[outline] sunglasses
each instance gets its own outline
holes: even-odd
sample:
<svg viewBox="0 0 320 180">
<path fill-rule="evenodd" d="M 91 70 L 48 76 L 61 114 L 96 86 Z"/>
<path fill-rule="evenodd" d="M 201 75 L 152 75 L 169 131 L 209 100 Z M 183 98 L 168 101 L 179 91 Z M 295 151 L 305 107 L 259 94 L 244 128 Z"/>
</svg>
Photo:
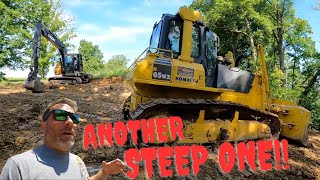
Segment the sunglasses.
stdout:
<svg viewBox="0 0 320 180">
<path fill-rule="evenodd" d="M 56 109 L 44 114 L 43 116 L 43 120 L 46 121 L 48 117 L 52 114 L 53 114 L 54 119 L 57 121 L 64 121 L 68 119 L 69 116 L 73 122 L 73 124 L 77 124 L 81 121 L 79 121 L 79 116 L 77 114 L 73 113 L 63 110 Z"/>
</svg>

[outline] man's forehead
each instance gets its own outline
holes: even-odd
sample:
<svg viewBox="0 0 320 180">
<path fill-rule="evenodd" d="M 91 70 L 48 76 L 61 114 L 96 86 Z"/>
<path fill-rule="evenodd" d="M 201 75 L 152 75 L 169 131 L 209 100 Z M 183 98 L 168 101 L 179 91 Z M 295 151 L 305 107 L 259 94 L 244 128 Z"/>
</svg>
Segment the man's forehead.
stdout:
<svg viewBox="0 0 320 180">
<path fill-rule="evenodd" d="M 51 110 L 59 109 L 68 111 L 69 112 L 74 112 L 73 108 L 69 105 L 68 104 L 60 103 L 58 104 L 53 105 L 50 109 Z"/>
</svg>

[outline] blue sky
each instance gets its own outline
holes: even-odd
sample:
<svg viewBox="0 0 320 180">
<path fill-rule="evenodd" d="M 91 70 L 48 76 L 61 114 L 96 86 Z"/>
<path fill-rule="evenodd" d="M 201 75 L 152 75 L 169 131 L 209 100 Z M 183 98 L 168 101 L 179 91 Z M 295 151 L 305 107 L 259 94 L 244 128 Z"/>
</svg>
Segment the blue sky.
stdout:
<svg viewBox="0 0 320 180">
<path fill-rule="evenodd" d="M 62 6 L 65 16 L 74 18 L 74 26 L 77 36 L 77 37 L 70 41 L 77 47 L 70 52 L 77 52 L 78 45 L 80 40 L 83 39 L 90 41 L 94 44 L 99 46 L 104 55 L 104 59 L 106 62 L 114 55 L 123 54 L 132 61 L 148 46 L 150 35 L 152 31 L 153 24 L 160 19 L 163 13 L 175 14 L 180 6 L 191 4 L 192 0 L 142 0 L 138 1 L 134 0 L 62 0 Z M 313 10 L 314 0 L 296 0 L 295 8 L 298 17 L 308 20 L 312 28 L 314 33 L 312 37 L 317 43 L 317 49 L 320 50 L 320 12 Z M 15 72 L 6 70 L 7 77 L 27 77 L 28 71 L 21 71 Z M 51 67 L 48 76 L 53 76 L 53 67 Z"/>
<path fill-rule="evenodd" d="M 316 11 L 313 9 L 316 1 L 314 0 L 295 0 L 295 3 L 296 15 L 301 18 L 307 20 L 312 28 L 313 34 L 311 35 L 312 39 L 316 42 L 316 47 L 319 52 L 320 50 L 320 11 Z"/>
<path fill-rule="evenodd" d="M 106 1 L 94 0 L 93 1 L 87 0 L 72 0 L 70 1 L 63 1 L 63 6 L 67 14 L 75 17 L 75 27 L 78 37 L 73 40 L 74 44 L 78 45 L 81 39 L 85 39 L 98 45 L 104 54 L 104 60 L 106 61 L 114 55 L 123 54 L 128 58 L 132 60 L 142 52 L 148 46 L 150 35 L 152 31 L 153 25 L 156 21 L 160 19 L 163 13 L 170 13 L 175 14 L 180 6 L 191 4 L 192 0 L 166 0 L 158 1 L 160 0 L 151 1 L 153 0 L 137 1 L 132 0 L 130 1 L 124 1 L 110 0 Z"/>
</svg>

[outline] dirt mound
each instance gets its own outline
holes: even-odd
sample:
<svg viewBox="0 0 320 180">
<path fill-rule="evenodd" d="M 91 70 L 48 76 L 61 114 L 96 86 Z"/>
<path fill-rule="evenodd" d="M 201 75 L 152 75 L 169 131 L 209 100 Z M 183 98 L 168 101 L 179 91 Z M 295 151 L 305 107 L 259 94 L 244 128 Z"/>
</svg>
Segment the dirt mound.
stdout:
<svg viewBox="0 0 320 180">
<path fill-rule="evenodd" d="M 104 160 L 109 161 L 115 158 L 123 159 L 124 148 L 106 147 L 95 149 L 91 148 L 84 150 L 82 143 L 83 128 L 88 124 L 96 124 L 106 122 L 111 119 L 117 119 L 122 120 L 122 104 L 132 91 L 128 84 L 121 78 L 114 78 L 109 79 L 95 80 L 88 84 L 59 86 L 52 89 L 47 89 L 45 93 L 37 94 L 27 91 L 20 85 L 0 85 L 0 170 L 2 168 L 7 159 L 11 156 L 39 146 L 42 142 L 42 135 L 38 118 L 39 114 L 48 103 L 59 98 L 66 97 L 77 101 L 82 122 L 79 129 L 76 144 L 72 151 L 82 157 L 85 162 L 91 169 L 96 167 Z M 278 171 L 274 170 L 265 172 L 259 171 L 252 172 L 248 170 L 241 174 L 236 168 L 229 174 L 222 173 L 219 169 L 216 150 L 211 151 L 208 159 L 206 163 L 200 167 L 200 171 L 197 177 L 190 175 L 183 178 L 184 179 L 270 179 L 320 179 L 320 132 L 310 132 L 310 140 L 314 148 L 306 148 L 291 144 L 289 147 L 289 158 L 290 169 Z M 110 177 L 110 179 L 128 179 L 122 174 Z M 160 179 L 160 175 L 154 174 L 154 179 Z M 144 179 L 142 172 L 138 179 Z M 172 179 L 183 179 L 180 177 L 172 177 Z"/>
</svg>

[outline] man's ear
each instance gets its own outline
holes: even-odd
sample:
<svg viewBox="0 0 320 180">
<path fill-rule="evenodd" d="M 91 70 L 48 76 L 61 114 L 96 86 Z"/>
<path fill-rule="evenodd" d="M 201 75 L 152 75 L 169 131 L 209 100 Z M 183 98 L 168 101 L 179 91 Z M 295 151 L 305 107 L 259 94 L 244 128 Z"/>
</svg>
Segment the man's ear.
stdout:
<svg viewBox="0 0 320 180">
<path fill-rule="evenodd" d="M 44 132 L 44 131 L 46 127 L 46 123 L 47 122 L 43 121 L 41 123 L 41 128 L 43 132 Z"/>
</svg>

